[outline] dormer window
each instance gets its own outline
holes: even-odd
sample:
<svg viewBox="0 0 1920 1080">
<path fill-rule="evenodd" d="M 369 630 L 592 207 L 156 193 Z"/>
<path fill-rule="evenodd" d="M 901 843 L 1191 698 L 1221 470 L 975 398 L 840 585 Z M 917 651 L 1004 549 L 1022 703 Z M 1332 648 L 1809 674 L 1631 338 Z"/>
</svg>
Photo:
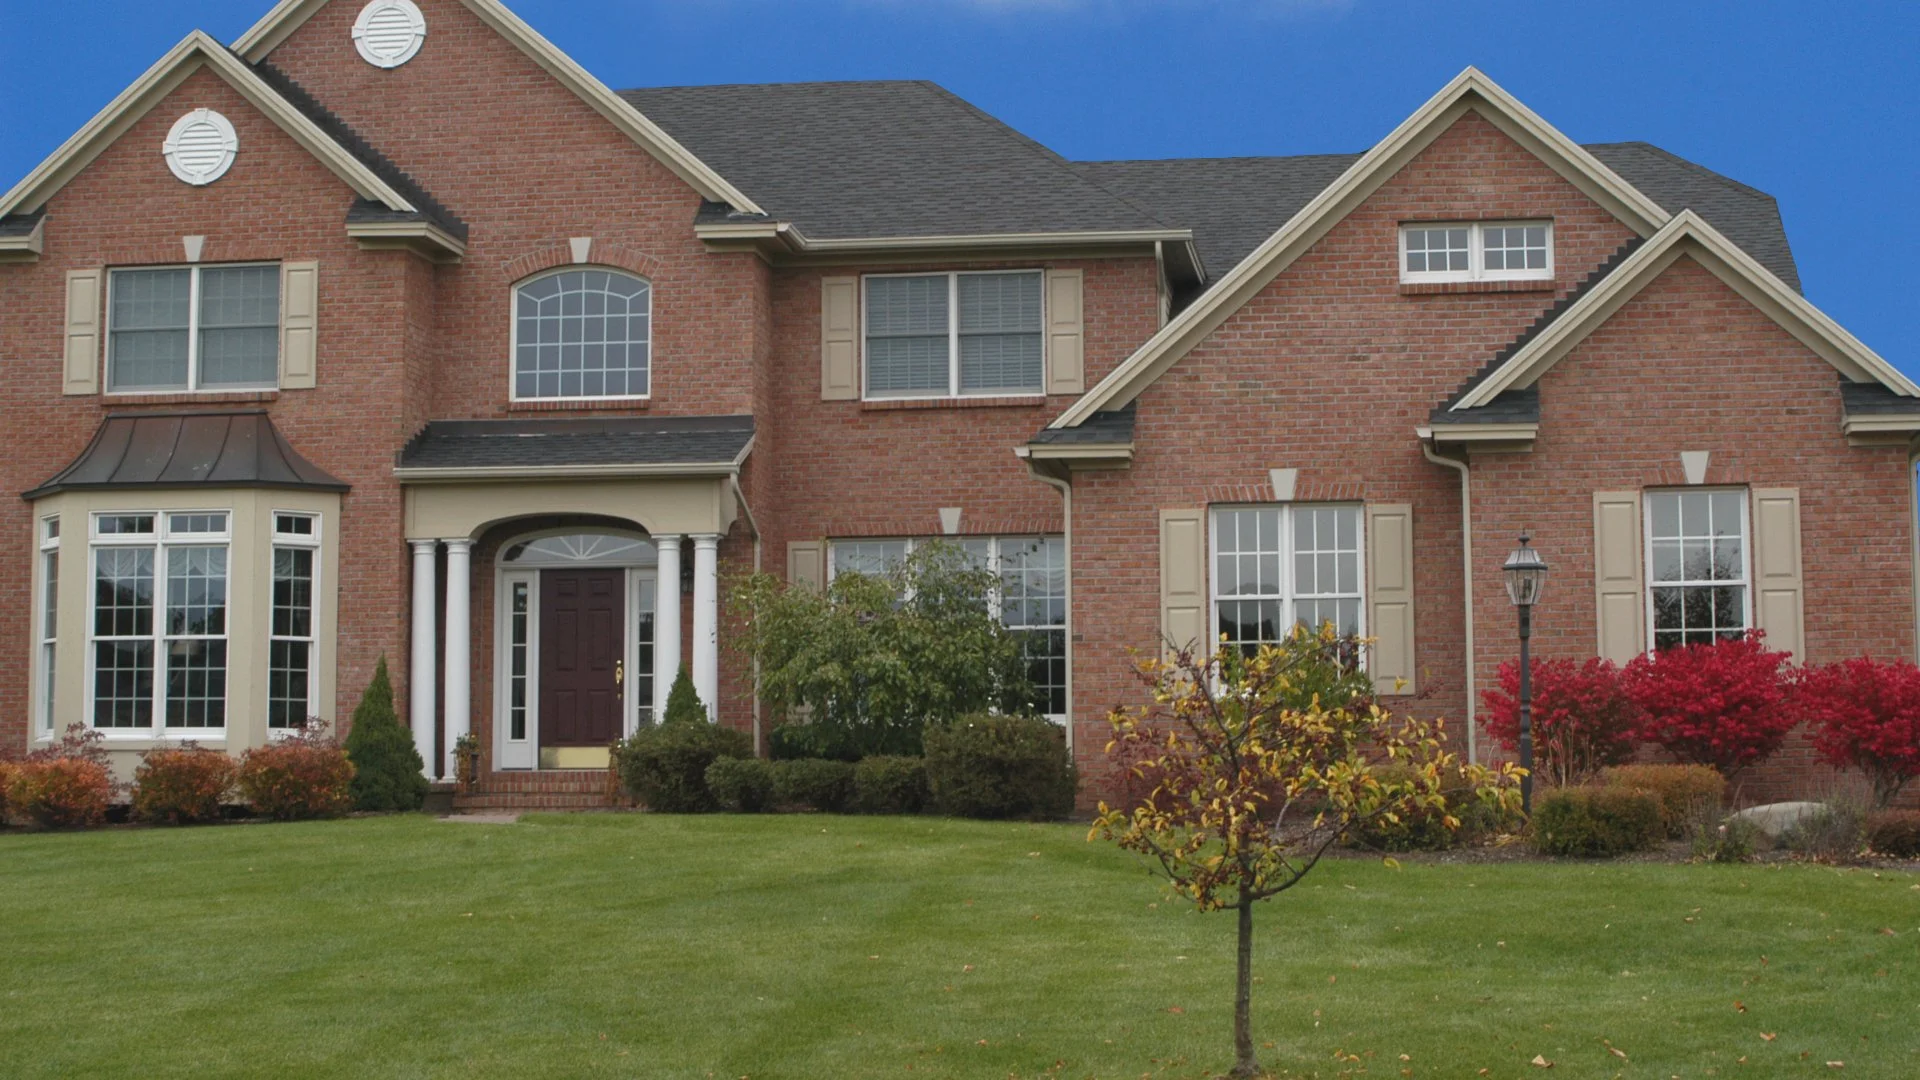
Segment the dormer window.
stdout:
<svg viewBox="0 0 1920 1080">
<path fill-rule="evenodd" d="M 1400 278 L 1403 283 L 1537 280 L 1552 280 L 1553 269 L 1551 221 L 1410 224 L 1401 227 Z"/>
</svg>

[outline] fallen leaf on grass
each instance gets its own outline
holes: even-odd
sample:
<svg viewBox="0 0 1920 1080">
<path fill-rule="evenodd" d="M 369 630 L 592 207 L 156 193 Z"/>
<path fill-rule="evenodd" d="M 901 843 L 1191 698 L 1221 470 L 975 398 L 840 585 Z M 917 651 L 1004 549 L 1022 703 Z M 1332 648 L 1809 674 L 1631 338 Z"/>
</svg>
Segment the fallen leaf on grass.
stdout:
<svg viewBox="0 0 1920 1080">
<path fill-rule="evenodd" d="M 1734 1007 L 1737 1012 L 1743 1013 L 1747 1012 L 1747 1008 L 1742 1001 L 1736 1000 L 1734 1003 Z"/>
<path fill-rule="evenodd" d="M 1825 1063 L 1829 1068 L 1838 1069 L 1844 1068 L 1844 1061 L 1829 1061 Z"/>
<path fill-rule="evenodd" d="M 1777 1033 L 1761 1032 L 1760 1036 L 1764 1041 L 1771 1042 L 1777 1038 Z"/>
<path fill-rule="evenodd" d="M 1171 1014 L 1184 1014 L 1184 1008 L 1177 1006 L 1169 1007 L 1167 1011 Z"/>
<path fill-rule="evenodd" d="M 1545 1058 L 1544 1055 L 1537 1055 L 1532 1059 L 1531 1064 L 1537 1067 L 1544 1068 L 1550 1068 L 1554 1067 L 1554 1063 Z"/>
</svg>

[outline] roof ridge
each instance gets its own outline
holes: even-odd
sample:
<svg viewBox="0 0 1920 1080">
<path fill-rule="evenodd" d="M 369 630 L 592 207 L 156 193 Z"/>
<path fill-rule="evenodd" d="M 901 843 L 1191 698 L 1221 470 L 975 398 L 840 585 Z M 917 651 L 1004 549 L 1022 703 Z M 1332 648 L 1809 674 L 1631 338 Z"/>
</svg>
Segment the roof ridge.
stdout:
<svg viewBox="0 0 1920 1080">
<path fill-rule="evenodd" d="M 882 79 L 804 80 L 753 82 L 671 84 L 663 85 L 626 87 L 615 90 L 615 94 L 640 93 L 657 90 L 701 90 L 840 86 L 881 86 L 925 83 L 929 80 L 905 78 L 901 79 Z"/>
<path fill-rule="evenodd" d="M 1642 140 L 1628 140 L 1620 142 L 1589 144 L 1586 148 L 1590 150 L 1596 147 L 1609 148 L 1632 148 L 1650 152 L 1683 169 L 1730 185 L 1757 199 L 1777 204 L 1777 198 L 1769 193 L 1667 150 L 1655 144 Z"/>
<path fill-rule="evenodd" d="M 1328 152 L 1318 153 L 1275 155 L 1238 155 L 1214 156 L 1072 160 L 1072 164 L 1081 166 L 1144 164 L 1296 161 L 1361 157 L 1364 152 Z"/>
</svg>

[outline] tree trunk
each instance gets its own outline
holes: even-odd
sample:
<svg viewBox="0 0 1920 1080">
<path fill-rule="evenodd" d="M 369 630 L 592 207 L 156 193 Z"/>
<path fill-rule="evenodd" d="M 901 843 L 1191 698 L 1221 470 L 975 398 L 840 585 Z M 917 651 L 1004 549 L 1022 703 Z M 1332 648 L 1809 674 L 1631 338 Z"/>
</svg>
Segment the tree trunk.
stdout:
<svg viewBox="0 0 1920 1080">
<path fill-rule="evenodd" d="M 1237 974 L 1234 1018 L 1235 1064 L 1229 1075 L 1236 1078 L 1259 1077 L 1262 1071 L 1255 1056 L 1250 1019 L 1251 967 L 1253 939 L 1253 901 L 1244 885 L 1239 892 L 1238 919 Z"/>
</svg>

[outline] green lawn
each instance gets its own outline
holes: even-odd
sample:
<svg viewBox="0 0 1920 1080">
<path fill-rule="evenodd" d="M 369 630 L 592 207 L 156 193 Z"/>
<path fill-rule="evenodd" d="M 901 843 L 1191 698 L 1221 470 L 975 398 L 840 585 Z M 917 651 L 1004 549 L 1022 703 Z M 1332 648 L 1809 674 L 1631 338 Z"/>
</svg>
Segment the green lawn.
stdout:
<svg viewBox="0 0 1920 1080">
<path fill-rule="evenodd" d="M 1084 827 L 799 816 L 690 818 L 594 815 L 536 817 L 507 826 L 453 824 L 415 816 L 294 825 L 0 836 L 1 1073 L 4 1077 L 792 1077 L 1200 1077 L 1229 1064 L 1232 917 L 1195 915 L 1167 899 L 1132 857 L 1084 840 Z M 1342 859 L 1260 911 L 1255 1025 L 1267 1063 L 1286 1076 L 1524 1077 L 1542 1054 L 1566 1077 L 1830 1076 L 1893 1077 L 1920 1075 L 1920 876 L 1808 867 L 1695 867 L 1637 864 L 1404 865 Z"/>
</svg>

